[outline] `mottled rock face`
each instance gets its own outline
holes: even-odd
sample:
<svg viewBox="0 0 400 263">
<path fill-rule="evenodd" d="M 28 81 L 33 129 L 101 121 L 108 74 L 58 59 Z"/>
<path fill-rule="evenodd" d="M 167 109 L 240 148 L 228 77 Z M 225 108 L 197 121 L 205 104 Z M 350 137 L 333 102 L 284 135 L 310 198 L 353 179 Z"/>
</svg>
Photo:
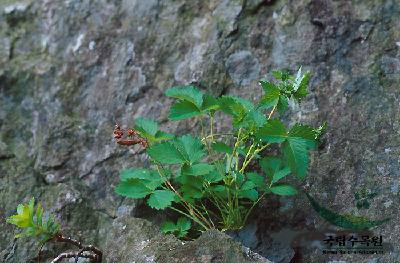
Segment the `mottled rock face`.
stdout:
<svg viewBox="0 0 400 263">
<path fill-rule="evenodd" d="M 177 1 L 35 0 L 3 0 L 0 4 L 0 218 L 11 215 L 17 204 L 34 196 L 59 217 L 66 232 L 118 255 L 126 255 L 113 249 L 109 233 L 122 217 L 136 216 L 147 217 L 158 225 L 164 216 L 143 209 L 140 203 L 118 197 L 112 192 L 120 170 L 127 167 L 147 165 L 147 158 L 139 148 L 129 149 L 118 147 L 112 140 L 112 129 L 116 121 L 125 126 L 140 116 L 156 119 L 167 131 L 181 133 L 197 126 L 192 122 L 165 122 L 170 101 L 162 92 L 171 85 L 194 83 L 215 94 L 234 94 L 257 100 L 262 93 L 256 81 L 274 69 L 285 68 L 296 70 L 300 65 L 313 73 L 310 94 L 299 107 L 292 107 L 286 118 L 288 123 L 300 121 L 315 125 L 327 120 L 329 127 L 324 143 L 313 155 L 309 178 L 297 184 L 311 193 L 322 203 L 337 211 L 376 218 L 391 217 L 391 222 L 374 230 L 374 234 L 383 236 L 389 250 L 383 255 L 343 256 L 323 255 L 315 240 L 306 233 L 335 231 L 312 212 L 304 197 L 288 198 L 268 198 L 252 216 L 249 223 L 251 230 L 233 235 L 263 256 L 277 262 L 288 262 L 293 258 L 299 262 L 395 262 L 400 261 L 398 215 L 396 205 L 399 201 L 400 151 L 399 127 L 400 35 L 400 3 L 395 0 L 365 0 L 343 1 L 314 0 L 238 1 Z M 29 240 L 13 240 L 13 228 L 0 220 L 0 262 L 29 262 L 38 250 Z M 198 254 L 205 260 L 196 262 L 229 262 L 229 253 L 224 250 Z M 176 246 L 177 241 L 154 233 L 158 241 L 148 246 L 148 256 L 154 256 L 160 241 Z M 362 191 L 376 193 L 369 201 L 369 208 L 358 206 L 354 194 Z M 136 249 L 148 237 L 137 228 L 130 234 L 145 238 L 133 242 Z M 178 249 L 194 251 L 202 248 L 195 242 Z M 205 243 L 214 238 L 214 234 L 200 237 Z M 173 262 L 174 252 L 165 252 L 164 256 Z M 143 262 L 165 262 L 156 257 Z M 221 120 L 219 130 L 227 126 L 226 120 Z M 55 250 L 50 246 L 45 254 L 49 256 Z M 129 262 L 113 259 L 108 257 L 109 262 Z M 130 239 L 121 232 L 122 240 Z M 309 243 L 298 242 L 306 238 Z"/>
</svg>

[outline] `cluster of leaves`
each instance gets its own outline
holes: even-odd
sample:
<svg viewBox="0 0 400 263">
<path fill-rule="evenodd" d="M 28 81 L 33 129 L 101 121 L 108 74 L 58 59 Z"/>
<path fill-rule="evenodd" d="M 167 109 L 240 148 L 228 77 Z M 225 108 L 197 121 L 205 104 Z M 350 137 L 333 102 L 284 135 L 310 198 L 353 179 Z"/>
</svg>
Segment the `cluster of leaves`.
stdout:
<svg viewBox="0 0 400 263">
<path fill-rule="evenodd" d="M 35 210 L 35 202 L 34 198 L 31 198 L 28 204 L 19 204 L 17 207 L 17 214 L 11 216 L 7 218 L 6 222 L 14 225 L 25 230 L 16 236 L 14 236 L 18 238 L 23 237 L 34 237 L 38 238 L 41 243 L 45 243 L 47 241 L 51 239 L 59 233 L 60 229 L 60 225 L 56 223 L 53 216 L 49 216 L 47 219 L 43 218 L 43 214 L 44 210 L 39 202 Z"/>
<path fill-rule="evenodd" d="M 177 223 L 176 224 L 171 221 L 169 221 L 165 222 L 161 229 L 163 233 L 169 234 L 167 233 L 169 233 L 173 234 L 178 237 L 181 238 L 185 237 L 188 233 L 191 227 L 191 222 L 188 218 L 184 217 L 180 217 L 177 221 Z"/>
<path fill-rule="evenodd" d="M 153 164 L 148 168 L 131 168 L 123 171 L 120 176 L 120 182 L 114 191 L 120 195 L 136 199 L 147 198 L 147 204 L 154 209 L 164 209 L 169 208 L 194 221 L 197 227 L 204 229 L 216 228 L 224 230 L 242 228 L 252 209 L 266 194 L 293 195 L 297 193 L 296 187 L 284 182 L 286 177 L 291 174 L 301 180 L 305 178 L 309 164 L 309 152 L 315 148 L 319 137 L 323 131 L 323 126 L 315 129 L 307 125 L 297 124 L 288 129 L 281 120 L 274 117 L 276 112 L 282 113 L 288 108 L 289 100 L 300 102 L 307 94 L 307 88 L 310 77 L 309 73 L 302 74 L 301 67 L 295 76 L 279 71 L 273 72 L 276 82 L 270 82 L 266 80 L 259 81 L 265 93 L 257 104 L 243 98 L 232 96 L 215 97 L 205 94 L 193 86 L 174 87 L 167 90 L 166 95 L 177 100 L 170 109 L 169 119 L 176 121 L 194 117 L 201 124 L 201 135 L 197 137 L 191 135 L 175 136 L 159 130 L 156 122 L 142 118 L 135 121 L 135 129 L 150 142 L 147 152 Z M 214 133 L 215 115 L 220 112 L 230 115 L 232 122 L 232 130 L 227 133 Z M 173 232 L 182 236 L 190 225 L 181 220 L 177 224 L 167 223 L 163 229 L 167 232 Z M 275 156 L 261 157 L 261 152 L 276 144 L 282 150 Z M 261 167 L 261 174 L 248 170 L 250 163 Z"/>
</svg>

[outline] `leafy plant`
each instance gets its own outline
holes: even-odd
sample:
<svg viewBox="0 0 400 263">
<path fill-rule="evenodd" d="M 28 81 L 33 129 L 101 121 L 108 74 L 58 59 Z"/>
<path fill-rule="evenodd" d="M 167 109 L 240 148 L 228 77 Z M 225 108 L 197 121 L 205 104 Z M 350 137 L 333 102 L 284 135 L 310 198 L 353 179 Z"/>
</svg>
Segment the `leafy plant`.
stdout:
<svg viewBox="0 0 400 263">
<path fill-rule="evenodd" d="M 80 242 L 74 239 L 64 236 L 60 231 L 60 225 L 55 222 L 55 218 L 52 214 L 46 218 L 44 216 L 44 211 L 42 206 L 40 203 L 35 207 L 35 201 L 33 196 L 27 204 L 19 204 L 17 207 L 17 214 L 11 216 L 6 219 L 6 222 L 16 226 L 24 231 L 14 236 L 17 238 L 28 237 L 33 237 L 39 239 L 40 248 L 38 256 L 38 262 L 40 262 L 40 252 L 45 243 L 51 241 L 68 243 L 80 248 L 79 252 L 60 253 L 52 262 L 53 263 L 59 262 L 65 258 L 75 258 L 75 262 L 78 262 L 78 258 L 87 258 L 91 260 L 91 262 L 100 263 L 102 262 L 102 252 L 97 248 L 91 245 L 85 246 Z"/>
<path fill-rule="evenodd" d="M 20 228 L 26 230 L 20 233 L 15 236 L 16 238 L 27 237 L 37 237 L 41 243 L 44 243 L 51 239 L 59 233 L 60 229 L 60 225 L 55 222 L 54 216 L 51 216 L 44 220 L 43 217 L 43 207 L 39 203 L 35 210 L 35 202 L 34 198 L 31 198 L 28 204 L 19 204 L 17 207 L 17 214 L 10 216 L 5 222 L 15 225 Z"/>
<path fill-rule="evenodd" d="M 261 80 L 260 84 L 265 93 L 257 104 L 243 98 L 234 96 L 214 97 L 201 91 L 193 86 L 174 87 L 167 90 L 166 95 L 176 99 L 169 112 L 169 119 L 173 121 L 195 118 L 201 126 L 201 132 L 198 137 L 188 134 L 181 136 L 156 136 L 167 133 L 158 130 L 157 122 L 146 119 L 140 119 L 135 121 L 135 133 L 149 142 L 147 153 L 151 160 L 151 166 L 147 168 L 131 168 L 123 171 L 120 176 L 120 182 L 114 190 L 120 195 L 138 199 L 147 198 L 147 204 L 154 209 L 161 210 L 168 208 L 175 211 L 196 223 L 196 227 L 205 230 L 215 228 L 223 230 L 236 229 L 243 227 L 251 211 L 264 196 L 271 194 L 286 196 L 294 195 L 298 192 L 295 187 L 284 181 L 291 174 L 301 180 L 305 179 L 309 163 L 309 152 L 315 148 L 319 137 L 322 133 L 325 125 L 315 129 L 305 124 L 296 124 L 288 129 L 280 119 L 275 117 L 275 112 L 283 113 L 288 107 L 289 101 L 300 102 L 307 94 L 307 88 L 310 77 L 308 72 L 303 74 L 300 67 L 295 77 L 286 72 L 278 71 L 273 72 L 276 82 Z M 215 116 L 221 112 L 230 116 L 232 121 L 232 131 L 215 132 Z M 181 236 L 185 234 L 189 225 L 185 223 L 185 230 L 181 230 L 182 220 L 175 225 L 170 222 L 163 226 L 164 232 L 173 232 Z M 274 145 L 281 148 L 280 154 L 263 157 L 261 154 Z M 261 167 L 262 173 L 255 173 L 253 164 Z"/>
<path fill-rule="evenodd" d="M 176 224 L 171 221 L 168 221 L 163 224 L 161 228 L 161 231 L 164 233 L 171 233 L 175 235 L 180 238 L 182 238 L 187 235 L 188 232 L 191 227 L 191 222 L 188 218 L 184 217 L 182 217 L 178 219 Z"/>
</svg>

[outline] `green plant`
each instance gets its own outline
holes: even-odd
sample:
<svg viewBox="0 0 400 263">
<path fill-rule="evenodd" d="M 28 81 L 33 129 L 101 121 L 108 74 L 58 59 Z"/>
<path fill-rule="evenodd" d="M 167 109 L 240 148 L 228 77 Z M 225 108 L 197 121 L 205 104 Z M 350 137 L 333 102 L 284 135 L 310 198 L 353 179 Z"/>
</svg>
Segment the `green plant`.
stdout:
<svg viewBox="0 0 400 263">
<path fill-rule="evenodd" d="M 39 202 L 35 210 L 35 201 L 32 197 L 27 204 L 19 204 L 17 207 L 17 214 L 11 216 L 6 219 L 6 222 L 16 226 L 24 231 L 14 236 L 17 238 L 28 237 L 38 238 L 40 246 L 40 249 L 38 255 L 38 262 L 40 262 L 40 253 L 42 248 L 47 242 L 51 241 L 67 243 L 71 244 L 79 248 L 79 252 L 60 253 L 52 262 L 53 263 L 59 262 L 65 258 L 75 258 L 75 262 L 78 262 L 78 258 L 87 258 L 96 263 L 102 263 L 102 252 L 97 248 L 91 245 L 85 246 L 77 240 L 64 236 L 60 231 L 60 225 L 55 222 L 55 218 L 52 214 L 46 218 L 44 216 L 44 211 L 42 206 Z"/>
<path fill-rule="evenodd" d="M 287 196 L 297 194 L 297 189 L 283 180 L 291 174 L 301 180 L 305 179 L 309 163 L 309 151 L 315 148 L 319 137 L 324 130 L 324 126 L 315 129 L 307 125 L 297 124 L 288 129 L 279 118 L 275 118 L 275 112 L 283 113 L 288 107 L 289 101 L 300 102 L 307 94 L 307 89 L 310 73 L 302 74 L 300 67 L 296 76 L 280 71 L 273 72 L 276 82 L 264 80 L 259 82 L 266 93 L 257 104 L 243 98 L 231 96 L 214 97 L 201 91 L 193 86 L 174 87 L 167 90 L 166 95 L 177 100 L 170 108 L 169 120 L 176 121 L 194 117 L 201 126 L 200 138 L 191 135 L 175 136 L 159 131 L 157 123 L 151 120 L 141 118 L 135 121 L 135 128 L 129 133 L 147 140 L 147 153 L 151 160 L 151 166 L 147 168 L 131 168 L 123 171 L 120 176 L 120 181 L 115 190 L 119 195 L 138 199 L 147 198 L 147 204 L 154 209 L 162 210 L 168 208 L 196 222 L 198 227 L 204 230 L 215 228 L 223 230 L 242 228 L 252 210 L 262 198 L 268 194 Z M 231 117 L 232 127 L 231 131 L 215 132 L 215 118 L 219 111 Z M 281 150 L 279 154 L 262 157 L 269 148 L 278 146 Z M 186 231 L 180 231 L 178 226 L 167 225 L 168 232 L 178 232 L 180 236 Z M 261 166 L 262 173 L 256 173 L 254 167 Z M 118 140 L 123 136 L 118 133 Z"/>
</svg>

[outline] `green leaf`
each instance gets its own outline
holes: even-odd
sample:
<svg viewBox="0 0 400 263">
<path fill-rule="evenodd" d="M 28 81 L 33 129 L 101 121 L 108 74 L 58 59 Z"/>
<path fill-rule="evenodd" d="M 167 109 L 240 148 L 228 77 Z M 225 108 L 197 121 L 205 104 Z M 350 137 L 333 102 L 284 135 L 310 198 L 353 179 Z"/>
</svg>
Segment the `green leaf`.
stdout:
<svg viewBox="0 0 400 263">
<path fill-rule="evenodd" d="M 277 108 L 279 113 L 284 113 L 288 107 L 289 103 L 289 102 L 288 98 L 284 95 L 281 95 L 279 98 L 278 105 L 277 103 Z"/>
<path fill-rule="evenodd" d="M 240 196 L 244 198 L 247 198 L 253 201 L 256 201 L 258 198 L 258 193 L 256 189 L 250 189 L 248 190 L 241 190 L 240 192 Z"/>
<path fill-rule="evenodd" d="M 203 144 L 202 144 L 200 139 L 192 137 L 191 135 L 185 135 L 181 137 L 174 141 L 174 144 L 177 150 L 178 150 L 188 163 L 192 164 L 201 160 L 205 153 L 203 149 Z"/>
<path fill-rule="evenodd" d="M 218 100 L 212 96 L 207 94 L 206 93 L 203 97 L 203 103 L 201 109 L 203 111 L 215 111 L 219 109 L 220 107 Z"/>
<path fill-rule="evenodd" d="M 150 146 L 147 151 L 148 155 L 154 160 L 160 163 L 167 164 L 181 164 L 186 162 L 187 160 L 185 156 L 178 150 L 172 142 L 168 141 L 164 142 Z"/>
<path fill-rule="evenodd" d="M 161 231 L 165 234 L 170 233 L 172 233 L 177 230 L 177 226 L 171 221 L 166 221 L 166 223 L 165 221 L 161 227 Z"/>
<path fill-rule="evenodd" d="M 276 183 L 277 182 L 286 176 L 291 173 L 291 171 L 289 167 L 285 167 L 285 168 L 274 173 L 273 176 L 271 183 L 272 184 Z"/>
<path fill-rule="evenodd" d="M 135 129 L 139 132 L 142 137 L 149 138 L 154 138 L 155 135 L 158 129 L 158 124 L 154 121 L 149 119 L 143 118 L 139 118 L 135 120 Z"/>
<path fill-rule="evenodd" d="M 163 131 L 157 131 L 155 135 L 154 141 L 159 142 L 157 141 L 170 140 L 174 138 L 174 135 L 169 133 L 167 133 Z"/>
<path fill-rule="evenodd" d="M 214 170 L 213 171 L 209 173 L 204 175 L 203 177 L 205 181 L 212 183 L 213 182 L 218 182 L 222 180 L 223 178 L 222 176 L 218 171 Z"/>
<path fill-rule="evenodd" d="M 282 146 L 283 153 L 292 172 L 297 175 L 298 178 L 303 179 L 305 178 L 309 164 L 309 150 L 315 148 L 315 139 L 313 130 L 311 127 L 304 125 L 296 125 L 289 131 L 289 136 Z"/>
<path fill-rule="evenodd" d="M 200 164 L 188 165 L 182 167 L 182 172 L 189 175 L 199 176 L 200 175 L 204 175 L 208 174 L 214 170 L 215 168 L 214 166 L 206 163 L 198 163 Z"/>
<path fill-rule="evenodd" d="M 284 196 L 293 195 L 297 194 L 297 190 L 293 187 L 289 185 L 281 184 L 283 185 L 280 185 L 274 186 L 270 188 L 271 192 L 275 194 Z"/>
<path fill-rule="evenodd" d="M 175 234 L 178 238 L 181 238 L 187 235 L 188 231 L 191 227 L 191 221 L 188 219 L 184 217 L 180 217 L 182 218 L 179 218 L 176 224 L 170 221 L 165 222 L 162 226 L 160 230 L 164 233 L 171 233 Z"/>
<path fill-rule="evenodd" d="M 203 101 L 203 94 L 200 90 L 193 86 L 180 86 L 178 87 L 173 87 L 167 90 L 165 94 L 170 97 L 172 97 L 180 100 L 189 102 L 196 106 L 199 110 L 201 108 Z"/>
<path fill-rule="evenodd" d="M 262 169 L 268 177 L 269 176 L 272 180 L 273 175 L 280 169 L 282 161 L 279 158 L 272 156 L 268 157 L 264 157 L 264 158 L 260 160 L 260 165 Z"/>
<path fill-rule="evenodd" d="M 266 186 L 265 178 L 256 173 L 247 173 L 246 175 L 249 180 L 254 183 L 254 185 L 262 189 L 264 189 Z"/>
<path fill-rule="evenodd" d="M 244 117 L 239 121 L 234 121 L 234 125 L 238 127 L 242 127 L 246 128 L 255 129 L 262 126 L 267 123 L 267 118 L 265 117 L 263 113 L 258 110 L 252 110 L 245 114 Z"/>
<path fill-rule="evenodd" d="M 118 185 L 116 186 L 115 191 L 119 195 L 131 198 L 138 199 L 143 198 L 152 193 L 152 190 L 145 185 L 143 180 L 133 178 L 135 179 L 128 179 L 124 181 L 120 181 Z"/>
<path fill-rule="evenodd" d="M 254 189 L 256 185 L 251 181 L 249 180 L 250 181 L 245 181 L 241 187 L 240 189 L 244 191 L 247 190 Z"/>
<path fill-rule="evenodd" d="M 141 168 L 130 168 L 122 171 L 120 175 L 120 179 L 122 180 L 135 179 L 133 178 L 140 179 L 149 179 L 151 175 L 150 176 L 151 171 Z"/>
<path fill-rule="evenodd" d="M 272 119 L 267 122 L 263 127 L 258 130 L 255 136 L 259 139 L 266 142 L 271 143 L 279 143 L 284 142 L 287 136 L 287 132 L 285 127 L 282 122 L 278 119 Z"/>
<path fill-rule="evenodd" d="M 272 83 L 267 81 L 260 81 L 260 83 L 265 92 L 265 95 L 261 98 L 260 103 L 263 109 L 267 109 L 276 106 L 278 103 L 280 95 L 280 91 L 278 87 Z"/>
<path fill-rule="evenodd" d="M 373 221 L 365 217 L 361 217 L 350 215 L 342 215 L 332 211 L 322 206 L 307 193 L 306 194 L 312 206 L 317 213 L 323 218 L 329 222 L 334 225 L 345 229 L 354 230 L 366 230 L 380 225 L 389 221 L 391 219 L 387 218 L 382 220 Z"/>
<path fill-rule="evenodd" d="M 188 231 L 191 227 L 191 222 L 188 218 L 182 217 L 181 216 L 178 220 L 176 225 L 178 226 L 181 231 Z"/>
<path fill-rule="evenodd" d="M 230 154 L 232 153 L 233 149 L 229 146 L 222 142 L 217 142 L 213 143 L 211 147 L 217 152 L 225 153 Z"/>
<path fill-rule="evenodd" d="M 182 101 L 176 103 L 171 106 L 168 118 L 172 120 L 180 120 L 197 116 L 202 114 L 202 112 L 193 103 L 186 101 Z"/>
<path fill-rule="evenodd" d="M 300 102 L 303 98 L 307 96 L 308 92 L 307 93 L 307 88 L 310 78 L 310 73 L 308 72 L 303 75 L 301 73 L 301 67 L 300 67 L 295 80 L 294 85 L 294 91 L 293 96 L 296 100 Z"/>
<path fill-rule="evenodd" d="M 233 96 L 221 96 L 223 97 L 219 98 L 219 103 L 222 111 L 229 115 L 233 116 L 235 121 L 238 122 L 246 115 L 249 111 L 254 110 L 254 105 L 249 101 L 242 98 L 237 97 Z"/>
<path fill-rule="evenodd" d="M 167 208 L 167 207 L 171 206 L 172 202 L 175 198 L 175 194 L 172 191 L 168 190 L 155 190 L 150 196 L 147 202 L 150 207 L 158 210 Z"/>
</svg>

